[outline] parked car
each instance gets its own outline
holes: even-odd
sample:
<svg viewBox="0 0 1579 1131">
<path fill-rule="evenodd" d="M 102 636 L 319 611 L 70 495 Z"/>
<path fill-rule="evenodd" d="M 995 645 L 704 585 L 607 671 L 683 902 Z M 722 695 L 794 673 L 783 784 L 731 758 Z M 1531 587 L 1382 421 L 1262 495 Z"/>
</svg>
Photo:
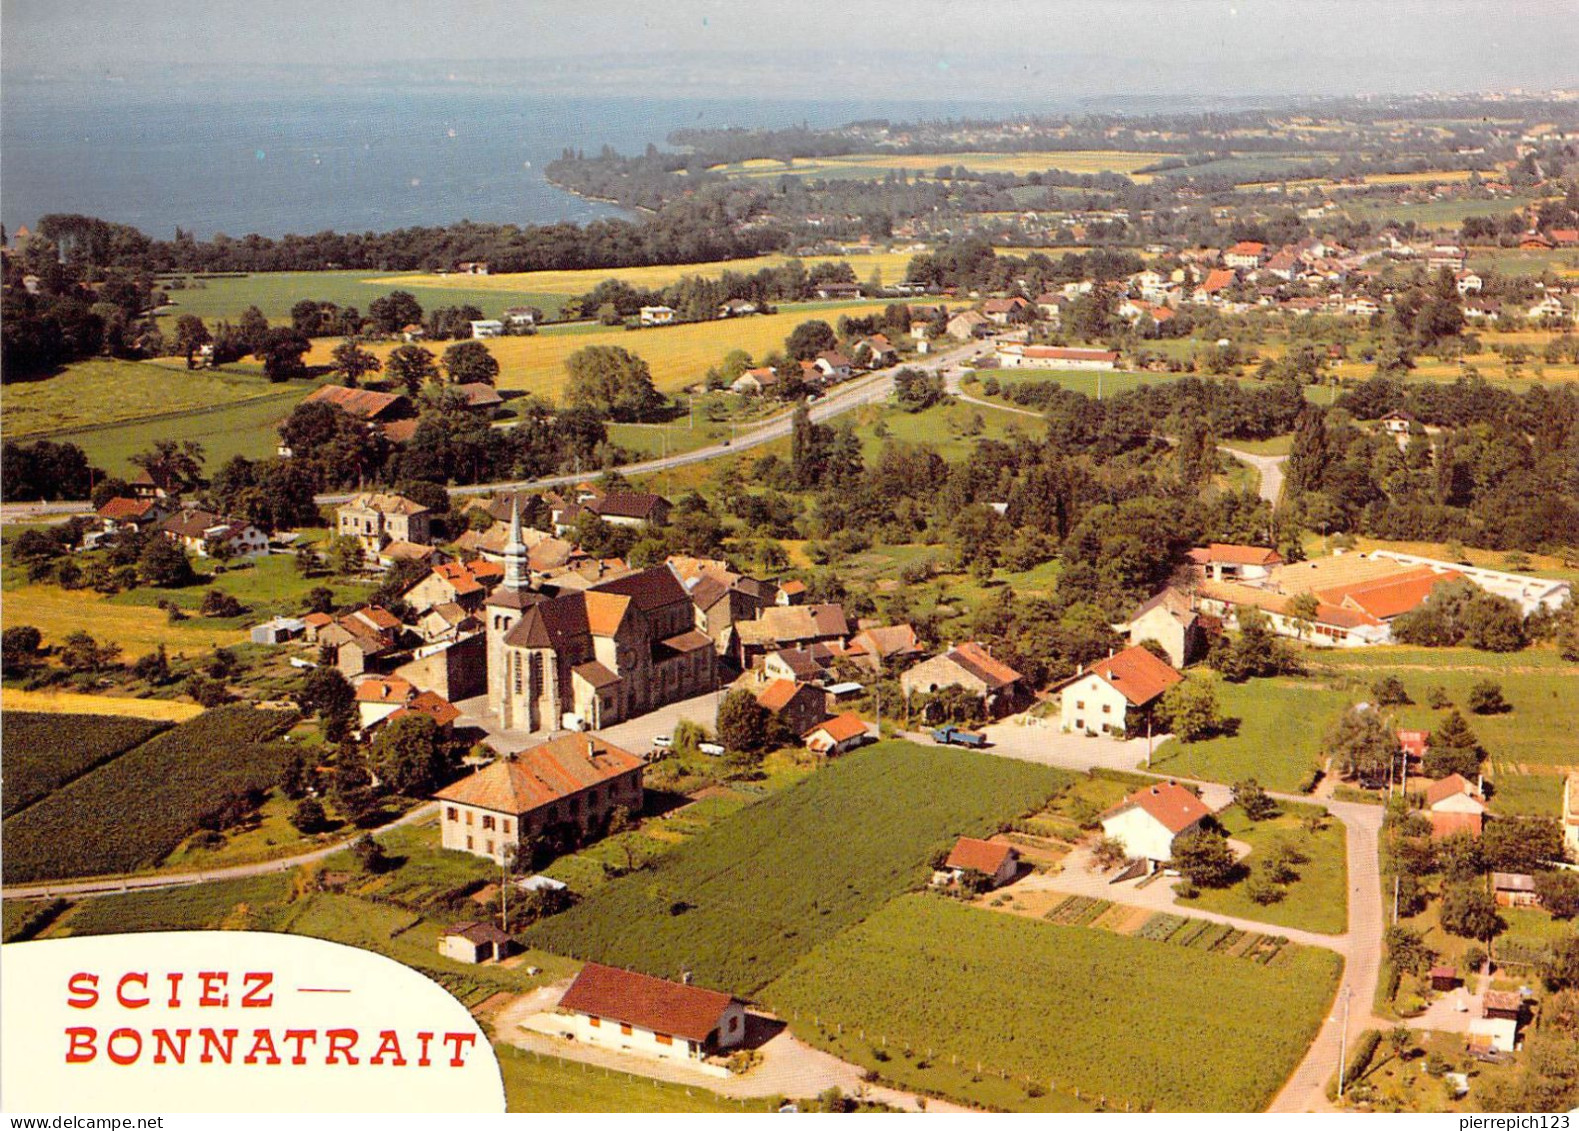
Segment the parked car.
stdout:
<svg viewBox="0 0 1579 1131">
<path fill-rule="evenodd" d="M 700 752 L 707 755 L 717 757 L 725 754 L 726 748 L 721 744 L 714 742 L 701 742 L 697 745 Z"/>
<path fill-rule="evenodd" d="M 652 745 L 655 749 L 668 750 L 672 748 L 673 744 L 672 736 L 668 735 L 658 735 L 652 739 Z"/>
</svg>

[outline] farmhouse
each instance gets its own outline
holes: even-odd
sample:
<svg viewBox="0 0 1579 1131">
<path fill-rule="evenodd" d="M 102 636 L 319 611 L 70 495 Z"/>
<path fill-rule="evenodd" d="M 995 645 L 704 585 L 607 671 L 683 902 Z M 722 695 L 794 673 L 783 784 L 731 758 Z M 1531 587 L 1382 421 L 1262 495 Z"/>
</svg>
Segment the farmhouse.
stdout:
<svg viewBox="0 0 1579 1131">
<path fill-rule="evenodd" d="M 802 735 L 806 748 L 820 755 L 831 756 L 842 754 L 854 749 L 868 741 L 870 736 L 867 724 L 854 714 L 845 713 L 818 723 Z"/>
<path fill-rule="evenodd" d="M 470 320 L 471 337 L 475 339 L 495 338 L 501 336 L 504 331 L 504 325 L 502 321 L 495 319 Z"/>
<path fill-rule="evenodd" d="M 791 734 L 803 735 L 826 718 L 825 696 L 822 690 L 810 684 L 786 679 L 773 679 L 755 695 L 757 703 L 782 723 Z"/>
<path fill-rule="evenodd" d="M 656 306 L 644 306 L 640 309 L 639 318 L 641 325 L 666 325 L 674 322 L 676 313 L 673 309 L 666 306 L 660 305 Z"/>
<path fill-rule="evenodd" d="M 578 1042 L 661 1059 L 699 1061 L 742 1045 L 747 1030 L 744 1004 L 732 995 L 588 962 L 559 1002 L 558 1010 L 570 1024 L 570 1035 Z M 717 1067 L 718 1073 L 727 1075 L 727 1070 Z"/>
<path fill-rule="evenodd" d="M 1025 694 L 1022 674 L 993 657 L 985 646 L 975 642 L 967 642 L 956 646 L 909 669 L 901 675 L 901 685 L 904 695 L 931 694 L 949 686 L 959 686 L 982 700 L 984 714 L 992 719 L 1015 711 Z"/>
<path fill-rule="evenodd" d="M 337 509 L 336 529 L 337 535 L 355 537 L 368 554 L 376 554 L 392 542 L 406 542 L 425 545 L 431 543 L 430 509 L 396 493 L 362 493 Z"/>
<path fill-rule="evenodd" d="M 995 352 L 1001 368 L 1030 368 L 1080 370 L 1115 370 L 1119 354 L 1106 350 L 1027 345 L 1008 343 L 999 346 Z"/>
<path fill-rule="evenodd" d="M 444 848 L 467 852 L 503 862 L 518 850 L 524 839 L 536 837 L 553 826 L 572 826 L 580 838 L 602 828 L 615 807 L 638 813 L 643 805 L 642 760 L 635 755 L 589 734 L 568 734 L 512 756 L 508 755 L 433 794 L 441 808 L 441 843 Z"/>
<path fill-rule="evenodd" d="M 778 375 L 772 367 L 762 366 L 744 371 L 730 386 L 732 392 L 743 395 L 753 395 L 762 393 L 778 385 Z"/>
<path fill-rule="evenodd" d="M 900 625 L 865 628 L 851 637 L 845 650 L 846 657 L 874 672 L 880 672 L 885 664 L 892 662 L 906 662 L 919 657 L 923 654 L 915 629 L 909 623 Z"/>
<path fill-rule="evenodd" d="M 969 341 L 986 333 L 991 322 L 980 312 L 967 310 L 955 315 L 946 322 L 946 332 L 949 337 L 959 341 Z"/>
<path fill-rule="evenodd" d="M 1170 781 L 1141 787 L 1101 817 L 1103 835 L 1123 843 L 1128 859 L 1145 861 L 1150 872 L 1173 858 L 1173 842 L 1178 836 L 1197 830 L 1210 815 L 1210 811 L 1196 795 L 1175 782 Z"/>
<path fill-rule="evenodd" d="M 1266 261 L 1268 248 L 1266 244 L 1256 241 L 1242 241 L 1223 251 L 1223 262 L 1228 268 L 1254 270 Z"/>
<path fill-rule="evenodd" d="M 1442 779 L 1430 782 L 1424 792 L 1424 802 L 1434 838 L 1444 838 L 1459 832 L 1466 832 L 1475 837 L 1480 835 L 1488 807 L 1479 787 L 1456 772 Z"/>
<path fill-rule="evenodd" d="M 306 627 L 302 619 L 278 616 L 250 628 L 249 635 L 251 643 L 274 645 L 302 636 Z"/>
<path fill-rule="evenodd" d="M 982 313 L 993 323 L 999 325 L 1007 325 L 1023 316 L 1032 309 L 1032 304 L 1019 295 L 1000 299 L 996 298 L 987 300 L 982 307 Z"/>
<path fill-rule="evenodd" d="M 1132 646 L 1106 659 L 1093 664 L 1062 684 L 1060 714 L 1063 729 L 1069 733 L 1083 733 L 1087 735 L 1128 733 L 1139 719 L 1147 719 L 1167 689 L 1181 682 L 1184 677 L 1144 647 Z"/>
<path fill-rule="evenodd" d="M 970 872 L 986 876 L 988 889 L 995 889 L 1014 879 L 1018 872 L 1019 854 L 1013 846 L 980 839 L 961 836 L 947 858 L 942 868 L 934 876 L 934 883 L 945 885 L 959 884 Z"/>
<path fill-rule="evenodd" d="M 608 491 L 586 501 L 584 507 L 597 515 L 604 521 L 616 526 L 637 527 L 648 525 L 664 525 L 671 510 L 671 504 L 662 496 L 648 492 Z"/>
<path fill-rule="evenodd" d="M 412 401 L 404 395 L 385 393 L 363 388 L 350 388 L 338 385 L 322 385 L 302 399 L 302 404 L 325 403 L 370 426 L 388 433 L 389 427 L 413 420 L 416 414 Z M 282 449 L 280 454 L 289 456 L 289 449 Z"/>
<path fill-rule="evenodd" d="M 1237 627 L 1237 610 L 1242 607 L 1252 607 L 1264 612 L 1277 635 L 1305 640 L 1317 646 L 1352 647 L 1391 642 L 1391 630 L 1385 623 L 1366 613 L 1318 601 L 1314 616 L 1306 620 L 1290 610 L 1291 598 L 1269 590 L 1238 583 L 1202 581 L 1196 588 L 1197 602 L 1201 611 L 1220 618 L 1225 626 Z"/>
<path fill-rule="evenodd" d="M 214 513 L 196 509 L 184 509 L 161 523 L 159 530 L 164 537 L 200 557 L 208 557 L 212 551 L 233 557 L 249 557 L 268 553 L 268 537 L 262 530 L 248 522 L 227 518 Z"/>
<path fill-rule="evenodd" d="M 403 598 L 409 607 L 418 614 L 444 604 L 455 604 L 468 611 L 480 610 L 488 593 L 503 577 L 503 567 L 483 559 L 475 559 L 470 561 L 441 563 L 403 593 Z"/>
<path fill-rule="evenodd" d="M 115 497 L 106 501 L 96 512 L 102 523 L 103 531 L 113 534 L 124 528 L 140 529 L 163 520 L 170 512 L 170 506 L 162 500 L 154 498 L 139 498 Z"/>
<path fill-rule="evenodd" d="M 1201 656 L 1206 650 L 1206 632 L 1189 596 L 1171 585 L 1137 607 L 1127 622 L 1113 625 L 1114 631 L 1125 634 L 1131 645 L 1138 645 L 1149 639 L 1161 645 L 1174 668 L 1182 668 Z"/>
</svg>

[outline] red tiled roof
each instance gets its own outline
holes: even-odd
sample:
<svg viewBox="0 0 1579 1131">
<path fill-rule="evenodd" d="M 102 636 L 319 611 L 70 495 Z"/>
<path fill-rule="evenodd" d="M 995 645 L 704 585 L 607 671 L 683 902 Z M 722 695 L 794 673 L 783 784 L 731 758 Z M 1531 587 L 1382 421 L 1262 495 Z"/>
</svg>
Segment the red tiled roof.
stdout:
<svg viewBox="0 0 1579 1131">
<path fill-rule="evenodd" d="M 705 1042 L 716 1029 L 724 1012 L 736 999 L 728 994 L 673 982 L 594 963 L 587 963 L 559 1003 L 560 1008 L 698 1042 Z"/>
<path fill-rule="evenodd" d="M 405 704 L 411 702 L 417 694 L 416 688 L 409 681 L 397 676 L 386 676 L 367 679 L 356 686 L 356 700 L 360 703 L 400 703 Z"/>
<path fill-rule="evenodd" d="M 796 681 L 784 679 L 775 679 L 766 685 L 756 696 L 757 703 L 768 711 L 776 713 L 789 704 L 804 685 Z"/>
<path fill-rule="evenodd" d="M 1215 293 L 1224 289 L 1233 284 L 1237 277 L 1234 271 L 1230 269 L 1212 269 L 1207 275 L 1201 288 L 1209 293 Z"/>
<path fill-rule="evenodd" d="M 518 816 L 620 776 L 643 765 L 638 757 L 601 739 L 583 734 L 568 734 L 508 758 L 502 759 L 435 793 L 435 798 Z"/>
<path fill-rule="evenodd" d="M 960 837 L 945 863 L 945 867 L 971 870 L 993 875 L 1014 852 L 1012 846 L 969 837 Z"/>
<path fill-rule="evenodd" d="M 157 505 L 154 500 L 143 500 L 120 497 L 115 497 L 107 501 L 97 512 L 100 517 L 115 520 L 143 517 Z"/>
<path fill-rule="evenodd" d="M 1143 706 L 1158 697 L 1169 688 L 1183 681 L 1183 676 L 1144 647 L 1137 645 L 1125 649 L 1106 659 L 1092 664 L 1083 674 L 1095 674 L 1121 692 L 1130 703 L 1136 706 Z"/>
<path fill-rule="evenodd" d="M 422 715 L 432 719 L 437 726 L 445 727 L 460 717 L 462 712 L 450 702 L 432 691 L 423 691 L 414 697 L 403 707 L 391 715 L 391 721 L 408 716 Z"/>
<path fill-rule="evenodd" d="M 1034 358 L 1115 362 L 1119 356 L 1117 352 L 1104 350 L 1043 346 L 1026 346 L 1020 351 L 1023 357 Z"/>
<path fill-rule="evenodd" d="M 1480 793 L 1474 784 L 1460 774 L 1455 773 L 1438 780 L 1432 781 L 1425 791 L 1425 802 L 1428 808 L 1456 795 L 1465 795 L 1482 801 Z"/>
<path fill-rule="evenodd" d="M 841 743 L 867 734 L 867 724 L 857 716 L 851 713 L 845 713 L 821 722 L 807 731 L 805 737 L 821 732 L 825 734 L 835 743 Z"/>
<path fill-rule="evenodd" d="M 1175 835 L 1181 833 L 1209 815 L 1210 811 L 1197 796 L 1175 782 L 1169 781 L 1146 786 L 1129 795 L 1119 805 L 1108 811 L 1103 817 L 1115 815 L 1129 808 L 1139 807 Z"/>
<path fill-rule="evenodd" d="M 1438 584 L 1460 579 L 1464 576 L 1455 571 L 1436 572 L 1427 567 L 1405 574 L 1349 586 L 1320 591 L 1316 594 L 1320 600 L 1357 609 L 1379 619 L 1387 620 L 1417 608 Z"/>
</svg>

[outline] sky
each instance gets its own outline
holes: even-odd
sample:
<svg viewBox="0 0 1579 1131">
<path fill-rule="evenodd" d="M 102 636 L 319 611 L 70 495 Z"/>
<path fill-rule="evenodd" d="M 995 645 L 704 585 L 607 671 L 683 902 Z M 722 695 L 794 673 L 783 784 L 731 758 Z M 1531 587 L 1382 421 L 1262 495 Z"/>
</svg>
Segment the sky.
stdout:
<svg viewBox="0 0 1579 1131">
<path fill-rule="evenodd" d="M 1070 93 L 1216 97 L 1267 94 L 1327 95 L 1579 86 L 1579 0 L 881 0 L 588 0 L 549 3 L 531 0 L 162 0 L 157 6 L 116 0 L 0 0 L 0 65 L 9 78 L 129 79 L 214 77 L 264 82 L 281 67 L 311 67 L 318 82 L 345 82 L 367 73 L 429 81 L 501 81 L 546 91 L 750 97 L 1066 99 Z"/>
</svg>

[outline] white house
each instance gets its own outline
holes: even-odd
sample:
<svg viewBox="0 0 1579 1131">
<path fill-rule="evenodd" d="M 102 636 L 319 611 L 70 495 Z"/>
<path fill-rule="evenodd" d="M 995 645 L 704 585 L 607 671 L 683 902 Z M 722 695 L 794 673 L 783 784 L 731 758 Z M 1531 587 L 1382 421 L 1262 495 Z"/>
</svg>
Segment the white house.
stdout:
<svg viewBox="0 0 1579 1131">
<path fill-rule="evenodd" d="M 1121 841 L 1129 859 L 1145 861 L 1150 871 L 1172 859 L 1174 842 L 1177 837 L 1197 829 L 1212 813 L 1197 796 L 1175 782 L 1169 781 L 1146 786 L 1134 792 L 1102 816 L 1101 821 L 1104 836 Z"/>
<path fill-rule="evenodd" d="M 1091 735 L 1124 734 L 1132 722 L 1147 715 L 1167 689 L 1181 682 L 1184 677 L 1144 647 L 1132 646 L 1083 670 L 1062 685 L 1060 707 L 1061 724 L 1065 732 Z"/>
<path fill-rule="evenodd" d="M 1139 606 L 1126 622 L 1113 625 L 1114 631 L 1125 635 L 1131 645 L 1138 645 L 1149 639 L 1160 644 L 1168 656 L 1169 663 L 1176 668 L 1183 668 L 1205 652 L 1207 644 L 1205 631 L 1188 595 L 1170 586 Z"/>
<path fill-rule="evenodd" d="M 1281 555 L 1274 548 L 1235 544 L 1210 543 L 1206 548 L 1197 547 L 1188 552 L 1189 559 L 1205 577 L 1215 581 L 1233 580 L 1246 581 L 1258 581 L 1266 579 L 1274 567 L 1283 563 Z"/>
<path fill-rule="evenodd" d="M 843 713 L 818 724 L 803 734 L 803 741 L 806 747 L 816 753 L 829 756 L 845 753 L 868 741 L 870 736 L 867 724 L 853 713 Z"/>
<path fill-rule="evenodd" d="M 670 307 L 661 306 L 643 306 L 639 313 L 641 325 L 664 325 L 672 323 L 675 319 L 676 312 Z"/>
<path fill-rule="evenodd" d="M 470 320 L 471 336 L 477 339 L 500 337 L 504 331 L 504 325 L 502 321 L 496 319 Z"/>
<path fill-rule="evenodd" d="M 694 1067 L 723 1077 L 729 1074 L 722 1065 L 704 1063 L 708 1058 L 741 1046 L 746 1036 L 746 1015 L 743 1003 L 731 995 L 590 962 L 584 966 L 557 1006 L 572 1038 L 581 1043 L 662 1060 L 688 1060 Z"/>
<path fill-rule="evenodd" d="M 454 961 L 470 964 L 507 958 L 512 946 L 511 937 L 499 928 L 488 923 L 464 922 L 445 929 L 439 938 L 438 949 L 440 954 Z"/>
<path fill-rule="evenodd" d="M 1563 791 L 1562 822 L 1565 845 L 1570 855 L 1579 858 L 1579 773 L 1569 773 L 1566 778 Z"/>
</svg>

